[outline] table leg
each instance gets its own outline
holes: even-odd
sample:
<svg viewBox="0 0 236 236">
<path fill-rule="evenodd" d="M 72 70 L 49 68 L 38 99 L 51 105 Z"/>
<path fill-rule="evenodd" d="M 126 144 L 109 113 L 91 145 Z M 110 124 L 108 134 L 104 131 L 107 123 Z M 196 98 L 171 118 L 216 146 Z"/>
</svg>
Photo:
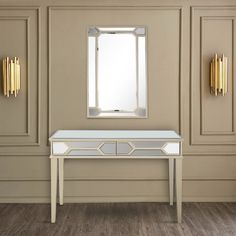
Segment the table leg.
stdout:
<svg viewBox="0 0 236 236">
<path fill-rule="evenodd" d="M 51 158 L 51 223 L 55 223 L 56 219 L 56 213 L 57 191 L 57 158 Z"/>
<path fill-rule="evenodd" d="M 175 170 L 176 188 L 176 196 L 177 214 L 177 219 L 178 223 L 181 223 L 182 219 L 182 158 L 176 158 L 175 161 Z"/>
<path fill-rule="evenodd" d="M 63 205 L 63 200 L 64 184 L 64 158 L 60 158 L 59 161 L 59 201 L 60 205 Z"/>
<path fill-rule="evenodd" d="M 171 158 L 169 160 L 169 197 L 170 205 L 173 205 L 173 201 L 174 189 L 174 160 L 175 159 Z"/>
</svg>

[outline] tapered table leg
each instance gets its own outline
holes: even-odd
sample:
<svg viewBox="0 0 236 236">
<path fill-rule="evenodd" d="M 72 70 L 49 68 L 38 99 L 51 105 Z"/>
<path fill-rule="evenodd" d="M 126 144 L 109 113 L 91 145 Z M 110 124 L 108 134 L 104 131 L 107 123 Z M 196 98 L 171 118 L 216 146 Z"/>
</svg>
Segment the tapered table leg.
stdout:
<svg viewBox="0 0 236 236">
<path fill-rule="evenodd" d="M 63 203 L 64 183 L 64 158 L 60 158 L 59 161 L 59 201 L 60 205 L 63 205 L 64 201 Z"/>
<path fill-rule="evenodd" d="M 173 205 L 173 201 L 174 189 L 174 160 L 175 159 L 171 158 L 169 160 L 169 197 L 170 205 Z"/>
<path fill-rule="evenodd" d="M 55 223 L 56 219 L 56 213 L 57 191 L 57 158 L 51 158 L 51 223 Z"/>
<path fill-rule="evenodd" d="M 177 214 L 177 219 L 178 223 L 181 223 L 182 219 L 182 158 L 176 158 L 175 161 L 175 170 L 176 188 L 176 196 Z"/>
</svg>

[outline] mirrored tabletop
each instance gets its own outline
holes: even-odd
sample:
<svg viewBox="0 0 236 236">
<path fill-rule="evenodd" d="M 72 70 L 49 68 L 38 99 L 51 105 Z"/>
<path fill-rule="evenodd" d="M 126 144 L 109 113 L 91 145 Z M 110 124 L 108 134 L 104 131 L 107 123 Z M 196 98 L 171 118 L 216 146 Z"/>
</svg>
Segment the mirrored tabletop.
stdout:
<svg viewBox="0 0 236 236">
<path fill-rule="evenodd" d="M 175 131 L 171 130 L 58 130 L 51 136 L 49 140 L 62 139 L 114 139 L 181 139 L 181 138 Z"/>
</svg>

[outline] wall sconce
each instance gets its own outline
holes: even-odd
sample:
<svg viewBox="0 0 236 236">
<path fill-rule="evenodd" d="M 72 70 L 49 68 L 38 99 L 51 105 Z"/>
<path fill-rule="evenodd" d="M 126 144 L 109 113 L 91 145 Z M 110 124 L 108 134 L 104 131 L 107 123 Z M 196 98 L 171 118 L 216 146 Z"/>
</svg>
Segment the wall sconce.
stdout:
<svg viewBox="0 0 236 236">
<path fill-rule="evenodd" d="M 15 57 L 13 58 L 15 59 L 9 59 L 9 57 L 6 57 L 3 61 L 2 65 L 3 67 L 3 90 L 4 96 L 10 97 L 10 94 L 14 94 L 15 98 L 16 97 L 20 89 L 20 69 L 19 58 Z"/>
<path fill-rule="evenodd" d="M 222 58 L 216 56 L 218 55 L 216 53 L 210 64 L 210 92 L 215 95 L 215 96 L 220 95 L 224 96 L 227 92 L 227 56 L 226 58 L 223 54 Z"/>
</svg>

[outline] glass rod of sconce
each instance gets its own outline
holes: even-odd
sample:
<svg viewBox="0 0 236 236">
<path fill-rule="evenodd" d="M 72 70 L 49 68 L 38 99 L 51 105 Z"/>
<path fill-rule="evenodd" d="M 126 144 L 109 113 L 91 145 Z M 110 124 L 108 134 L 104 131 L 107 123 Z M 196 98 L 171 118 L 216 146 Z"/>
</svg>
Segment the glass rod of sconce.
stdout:
<svg viewBox="0 0 236 236">
<path fill-rule="evenodd" d="M 210 64 L 210 90 L 212 94 L 216 96 L 220 95 L 224 96 L 227 92 L 227 56 L 226 58 L 223 54 L 222 57 L 218 57 L 216 53 Z"/>
<path fill-rule="evenodd" d="M 8 96 L 13 95 L 16 97 L 20 89 L 20 69 L 19 58 L 15 57 L 13 58 L 15 59 L 10 59 L 9 57 L 5 57 L 7 58 L 3 59 L 2 67 L 3 77 L 3 90 L 4 96 L 10 97 Z"/>
</svg>

